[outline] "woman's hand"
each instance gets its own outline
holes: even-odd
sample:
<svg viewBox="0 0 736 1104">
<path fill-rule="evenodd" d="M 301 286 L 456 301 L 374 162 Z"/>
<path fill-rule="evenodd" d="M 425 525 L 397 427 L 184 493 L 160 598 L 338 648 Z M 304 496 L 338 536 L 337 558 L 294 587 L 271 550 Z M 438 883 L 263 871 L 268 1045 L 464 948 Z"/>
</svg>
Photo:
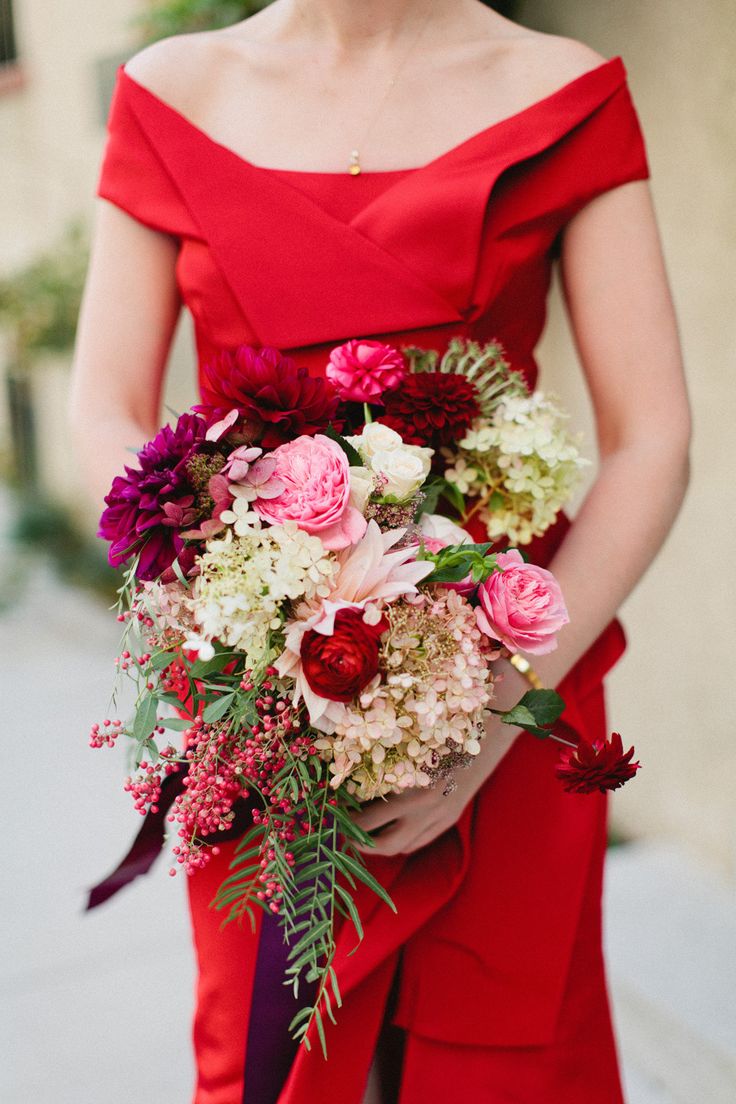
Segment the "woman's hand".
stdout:
<svg viewBox="0 0 736 1104">
<path fill-rule="evenodd" d="M 411 853 L 432 842 L 457 822 L 466 806 L 493 772 L 514 742 L 519 730 L 503 724 L 494 716 L 488 722 L 480 753 L 468 767 L 458 769 L 456 776 L 456 790 L 443 797 L 444 782 L 440 781 L 435 788 L 416 788 L 384 799 L 380 798 L 369 803 L 354 818 L 355 822 L 368 833 L 376 832 L 375 845 L 360 848 L 365 854 L 388 856 Z"/>
</svg>

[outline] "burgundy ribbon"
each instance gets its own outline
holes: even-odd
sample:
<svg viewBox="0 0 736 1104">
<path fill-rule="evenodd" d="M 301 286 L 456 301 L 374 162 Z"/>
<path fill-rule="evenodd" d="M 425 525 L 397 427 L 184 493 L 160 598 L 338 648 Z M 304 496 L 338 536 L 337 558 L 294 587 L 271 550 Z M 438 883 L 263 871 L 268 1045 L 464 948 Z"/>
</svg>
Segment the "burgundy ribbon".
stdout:
<svg viewBox="0 0 736 1104">
<path fill-rule="evenodd" d="M 156 812 L 148 811 L 128 852 L 112 872 L 89 891 L 85 912 L 98 907 L 140 876 L 148 873 L 166 843 L 166 818 L 176 798 L 183 791 L 187 770 L 181 770 L 163 778 Z M 230 828 L 213 836 L 211 842 L 222 842 L 239 837 L 252 825 L 251 806 L 249 800 L 239 799 L 234 806 L 235 816 Z"/>
</svg>

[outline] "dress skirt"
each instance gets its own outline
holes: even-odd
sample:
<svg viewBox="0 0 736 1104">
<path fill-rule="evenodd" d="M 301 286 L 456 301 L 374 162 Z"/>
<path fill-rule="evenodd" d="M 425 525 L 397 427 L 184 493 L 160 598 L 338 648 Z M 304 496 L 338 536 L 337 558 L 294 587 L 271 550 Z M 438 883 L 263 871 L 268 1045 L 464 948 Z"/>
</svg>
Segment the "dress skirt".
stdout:
<svg viewBox="0 0 736 1104">
<path fill-rule="evenodd" d="M 278 926 L 269 916 L 259 920 L 255 936 L 247 923 L 222 926 L 222 915 L 209 907 L 236 847 L 228 842 L 206 868 L 189 879 L 191 912 L 199 969 L 194 1035 L 198 1072 L 195 1104 L 360 1104 L 380 1033 L 390 1020 L 402 1033 L 401 1063 L 391 1072 L 400 1087 L 387 1104 L 432 1104 L 454 1099 L 473 1104 L 623 1104 L 601 946 L 601 896 L 606 825 L 605 798 L 591 797 L 595 814 L 579 898 L 568 877 L 562 876 L 563 892 L 573 892 L 576 918 L 567 947 L 559 919 L 560 905 L 542 886 L 533 917 L 525 913 L 524 866 L 518 863 L 516 893 L 508 881 L 508 862 L 493 864 L 499 844 L 476 808 L 466 818 L 485 878 L 492 880 L 496 864 L 503 894 L 515 898 L 522 943 L 507 929 L 508 915 L 477 896 L 471 869 L 461 867 L 462 887 L 426 918 L 432 894 L 421 897 L 429 876 L 441 882 L 445 870 L 454 889 L 458 874 L 451 832 L 414 857 L 416 871 L 386 871 L 389 860 L 375 861 L 399 906 L 399 916 L 368 917 L 365 940 L 351 961 L 362 968 L 358 978 L 343 985 L 345 1003 L 328 1035 L 329 1060 L 323 1061 L 317 1045 L 308 1056 L 301 1048 L 296 1056 L 286 1030 L 294 1010 L 281 983 L 284 959 Z M 474 948 L 464 932 L 462 898 L 467 887 L 477 897 L 473 911 Z M 496 780 L 502 807 L 504 779 L 514 770 L 514 748 L 482 791 L 492 792 Z M 532 743 L 533 760 L 552 770 L 544 745 Z M 585 799 L 562 795 L 587 813 Z M 458 925 L 457 938 L 448 937 L 447 925 Z M 487 848 L 479 849 L 479 831 L 487 838 Z M 583 854 L 571 848 L 570 862 Z M 564 853 L 559 856 L 561 871 L 566 870 Z M 407 913 L 414 912 L 407 937 Z M 402 877 L 409 891 L 401 894 Z M 535 929 L 536 943 L 527 942 Z"/>
</svg>

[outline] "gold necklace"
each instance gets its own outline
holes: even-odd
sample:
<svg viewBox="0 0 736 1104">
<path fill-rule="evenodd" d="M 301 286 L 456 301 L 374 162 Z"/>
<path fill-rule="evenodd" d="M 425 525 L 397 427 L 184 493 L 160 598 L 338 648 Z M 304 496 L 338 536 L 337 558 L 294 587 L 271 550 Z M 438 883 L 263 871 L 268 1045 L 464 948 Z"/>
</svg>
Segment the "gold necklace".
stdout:
<svg viewBox="0 0 736 1104">
<path fill-rule="evenodd" d="M 421 25 L 417 34 L 412 40 L 408 48 L 401 58 L 375 110 L 369 119 L 356 147 L 351 150 L 347 171 L 352 176 L 360 175 L 362 171 L 360 160 L 360 148 L 372 131 L 379 116 L 407 61 L 418 45 L 430 20 L 432 7 L 431 0 L 428 5 L 427 16 Z M 301 0 L 295 1 L 296 6 L 302 20 L 306 21 L 301 5 Z"/>
</svg>

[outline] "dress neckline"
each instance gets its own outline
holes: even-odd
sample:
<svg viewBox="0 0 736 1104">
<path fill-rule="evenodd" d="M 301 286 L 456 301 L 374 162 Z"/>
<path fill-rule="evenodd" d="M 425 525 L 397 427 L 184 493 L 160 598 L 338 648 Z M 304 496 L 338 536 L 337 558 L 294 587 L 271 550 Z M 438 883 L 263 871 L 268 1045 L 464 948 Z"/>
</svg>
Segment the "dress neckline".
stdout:
<svg viewBox="0 0 736 1104">
<path fill-rule="evenodd" d="M 579 75 L 538 100 L 474 133 L 422 165 L 396 169 L 380 170 L 365 170 L 359 175 L 367 177 L 387 177 L 420 173 L 443 163 L 464 152 L 492 134 L 517 123 L 524 118 L 548 107 L 553 107 L 559 99 L 605 73 L 617 73 L 625 79 L 626 71 L 622 56 L 616 55 Z M 118 66 L 117 74 L 141 94 L 178 119 L 211 146 L 218 149 L 248 168 L 264 174 L 283 174 L 293 176 L 338 178 L 344 177 L 354 184 L 356 179 L 345 170 L 339 171 L 303 170 L 261 165 L 248 160 L 233 149 L 214 138 L 177 109 L 129 74 L 125 68 L 125 62 Z"/>
</svg>

